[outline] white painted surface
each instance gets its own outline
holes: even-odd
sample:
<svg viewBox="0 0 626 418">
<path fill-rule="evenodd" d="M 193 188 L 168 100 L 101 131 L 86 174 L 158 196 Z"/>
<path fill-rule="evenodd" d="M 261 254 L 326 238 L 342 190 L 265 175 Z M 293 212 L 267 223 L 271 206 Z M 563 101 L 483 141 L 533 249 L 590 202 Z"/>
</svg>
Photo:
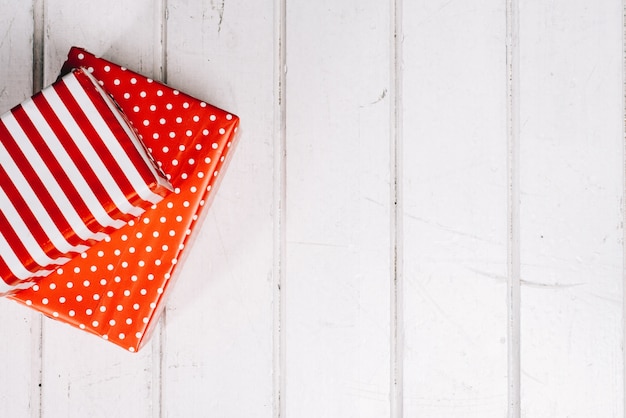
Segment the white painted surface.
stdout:
<svg viewBox="0 0 626 418">
<path fill-rule="evenodd" d="M 519 0 L 519 46 L 507 39 L 506 14 L 516 10 L 517 1 L 340 1 L 298 2 L 291 0 L 168 0 L 110 1 L 85 5 L 77 0 L 0 1 L 0 111 L 5 111 L 32 93 L 33 85 L 52 82 L 71 44 L 77 44 L 236 112 L 242 119 L 242 139 L 221 188 L 185 264 L 161 326 L 150 345 L 136 355 L 35 314 L 9 300 L 0 300 L 0 417 L 391 417 L 623 417 L 623 209 L 624 171 L 622 2 L 615 0 L 592 2 L 550 2 Z M 518 290 L 513 276 L 518 259 L 521 272 L 521 308 L 508 306 L 507 292 Z M 507 82 L 507 43 L 521 58 Z M 520 242 L 506 228 L 519 224 Z M 514 338 L 517 321 L 521 321 L 521 345 Z M 521 385 L 516 382 L 515 369 L 521 369 Z M 509 158 L 519 148 L 519 163 Z"/>
</svg>

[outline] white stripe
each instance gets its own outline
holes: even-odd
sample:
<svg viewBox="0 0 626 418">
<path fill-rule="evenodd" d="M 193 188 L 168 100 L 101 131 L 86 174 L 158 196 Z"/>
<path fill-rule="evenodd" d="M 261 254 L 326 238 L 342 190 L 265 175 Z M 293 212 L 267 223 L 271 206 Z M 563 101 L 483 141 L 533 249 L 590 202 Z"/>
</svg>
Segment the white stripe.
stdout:
<svg viewBox="0 0 626 418">
<path fill-rule="evenodd" d="M 24 221 L 21 217 L 0 185 L 0 210 L 5 216 L 9 223 L 15 230 L 17 235 L 29 254 L 36 263 L 43 267 L 53 264 L 58 264 L 67 262 L 70 258 L 62 257 L 55 259 L 48 256 L 44 251 L 33 235 Z"/>
<path fill-rule="evenodd" d="M 102 116 L 98 111 L 77 80 L 73 78 L 63 80 L 83 109 L 85 109 L 87 114 L 94 115 L 90 120 L 95 128 L 101 135 L 103 141 L 114 156 L 131 184 L 141 198 L 152 203 L 157 203 L 162 200 L 162 197 L 152 192 L 141 176 L 137 168 L 130 158 L 106 123 Z M 137 147 L 138 140 L 125 121 L 119 115 L 119 111 L 115 110 L 101 91 L 102 97 L 112 111 L 112 114 L 118 118 L 118 122 L 124 130 L 131 142 Z M 150 162 L 147 158 L 143 161 L 148 167 L 152 167 Z"/>
<path fill-rule="evenodd" d="M 50 216 L 21 172 L 2 143 L 0 141 L 0 163 L 11 177 L 14 184 L 24 200 L 32 211 L 37 214 L 40 224 L 54 245 L 62 252 L 84 252 L 88 247 L 81 245 L 74 246 L 69 243 L 56 226 Z"/>
<path fill-rule="evenodd" d="M 122 191 L 117 184 L 97 153 L 76 122 L 54 89 L 50 88 L 42 92 L 47 100 L 54 109 L 57 115 L 75 143 L 83 154 L 116 205 L 121 212 L 137 216 L 141 215 L 144 211 L 131 205 Z M 73 77 L 67 77 L 62 80 L 73 80 Z M 86 113 L 93 117 L 93 116 L 88 110 Z"/>
<path fill-rule="evenodd" d="M 35 284 L 35 282 L 25 281 L 12 286 L 9 285 L 4 282 L 0 276 L 0 295 L 18 290 L 22 290 L 27 289 L 31 287 Z"/>
<path fill-rule="evenodd" d="M 1 231 L 0 232 L 0 247 L 2 250 L 2 256 L 7 265 L 11 271 L 17 278 L 21 280 L 33 277 L 42 277 L 46 276 L 54 270 L 40 270 L 34 273 L 26 269 L 12 250 L 10 245 L 6 240 Z"/>
<path fill-rule="evenodd" d="M 84 240 L 92 238 L 99 240 L 106 238 L 106 234 L 100 233 L 94 234 L 89 230 L 80 216 L 65 194 L 54 176 L 15 119 L 12 113 L 9 112 L 1 118 L 7 128 L 15 140 L 16 143 L 33 167 L 37 167 L 37 172 L 41 180 L 60 209 L 77 236 Z"/>
<path fill-rule="evenodd" d="M 80 171 L 71 158 L 32 100 L 28 100 L 21 105 L 42 137 L 46 139 L 46 143 L 54 154 L 61 166 L 73 183 L 88 208 L 98 222 L 103 226 L 113 226 L 118 229 L 126 223 L 124 221 L 112 219 L 99 202 L 98 199 Z"/>
</svg>

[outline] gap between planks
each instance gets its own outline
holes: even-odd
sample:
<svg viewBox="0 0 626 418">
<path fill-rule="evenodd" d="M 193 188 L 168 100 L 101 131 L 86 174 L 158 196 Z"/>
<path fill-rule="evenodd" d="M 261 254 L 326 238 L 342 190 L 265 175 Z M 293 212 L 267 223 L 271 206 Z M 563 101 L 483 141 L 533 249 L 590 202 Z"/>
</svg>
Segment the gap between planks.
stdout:
<svg viewBox="0 0 626 418">
<path fill-rule="evenodd" d="M 403 315 L 404 311 L 403 296 L 403 241 L 402 162 L 402 141 L 403 137 L 402 98 L 403 79 L 402 52 L 403 35 L 402 24 L 403 15 L 402 0 L 391 0 L 390 9 L 390 27 L 391 31 L 390 48 L 390 79 L 390 172 L 391 176 L 390 189 L 390 197 L 391 201 L 390 216 L 391 269 L 390 273 L 391 285 L 390 305 L 391 309 L 390 360 L 390 418 L 403 418 L 403 407 L 404 329 Z"/>
<path fill-rule="evenodd" d="M 274 110 L 274 136 L 273 149 L 274 163 L 273 172 L 273 266 L 272 277 L 273 311 L 273 351 L 272 355 L 273 413 L 273 418 L 286 418 L 286 412 L 286 274 L 286 155 L 286 91 L 287 87 L 286 32 L 287 19 L 286 8 L 287 0 L 274 0 Z"/>
<path fill-rule="evenodd" d="M 520 351 L 521 317 L 520 282 L 521 277 L 520 250 L 520 188 L 519 167 L 520 130 L 519 121 L 520 116 L 519 77 L 519 0 L 507 0 L 506 7 L 506 47 L 507 101 L 507 174 L 508 178 L 507 255 L 507 336 L 508 344 L 507 348 L 508 376 L 508 418 L 517 418 L 521 417 L 521 393 L 520 386 L 521 366 Z"/>
<path fill-rule="evenodd" d="M 623 86 L 622 97 L 622 110 L 623 114 L 622 121 L 623 145 L 622 158 L 623 162 L 622 177 L 622 194 L 621 201 L 622 223 L 622 296 L 622 361 L 623 409 L 626 414 L 626 351 L 624 346 L 626 337 L 626 244 L 626 230 L 624 226 L 626 223 L 626 203 L 624 194 L 626 186 L 626 30 L 625 26 L 626 22 L 626 1 L 622 0 L 622 7 L 623 11 L 622 16 L 622 82 Z"/>
</svg>

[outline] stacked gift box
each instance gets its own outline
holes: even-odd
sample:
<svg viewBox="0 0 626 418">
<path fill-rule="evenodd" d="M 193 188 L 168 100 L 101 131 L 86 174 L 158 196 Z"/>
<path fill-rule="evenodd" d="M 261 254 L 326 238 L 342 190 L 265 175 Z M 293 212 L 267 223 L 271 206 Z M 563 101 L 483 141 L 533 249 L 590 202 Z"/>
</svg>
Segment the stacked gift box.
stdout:
<svg viewBox="0 0 626 418">
<path fill-rule="evenodd" d="M 72 48 L 58 81 L 0 118 L 0 293 L 56 319 L 101 337 L 131 351 L 137 351 L 147 340 L 156 323 L 170 289 L 175 273 L 221 176 L 236 137 L 238 117 L 79 48 Z"/>
</svg>

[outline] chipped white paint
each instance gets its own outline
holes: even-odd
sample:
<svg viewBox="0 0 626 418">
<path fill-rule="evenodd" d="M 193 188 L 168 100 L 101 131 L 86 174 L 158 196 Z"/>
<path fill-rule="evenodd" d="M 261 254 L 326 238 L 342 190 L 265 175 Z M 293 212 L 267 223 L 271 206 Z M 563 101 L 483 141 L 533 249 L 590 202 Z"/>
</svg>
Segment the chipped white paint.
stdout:
<svg viewBox="0 0 626 418">
<path fill-rule="evenodd" d="M 87 9 L 80 0 L 0 0 L 0 113 L 54 79 L 69 47 L 75 43 L 237 113 L 242 117 L 243 138 L 199 237 L 186 261 L 159 330 L 150 345 L 135 355 L 42 317 L 10 301 L 0 299 L 0 416 L 15 417 L 372 417 L 623 417 L 623 209 L 624 171 L 622 1 L 546 2 L 535 0 L 425 1 L 335 1 L 297 2 L 293 0 L 151 0 L 94 2 Z M 521 292 L 521 308 L 506 295 Z M 515 276 L 521 270 L 521 290 Z"/>
</svg>

